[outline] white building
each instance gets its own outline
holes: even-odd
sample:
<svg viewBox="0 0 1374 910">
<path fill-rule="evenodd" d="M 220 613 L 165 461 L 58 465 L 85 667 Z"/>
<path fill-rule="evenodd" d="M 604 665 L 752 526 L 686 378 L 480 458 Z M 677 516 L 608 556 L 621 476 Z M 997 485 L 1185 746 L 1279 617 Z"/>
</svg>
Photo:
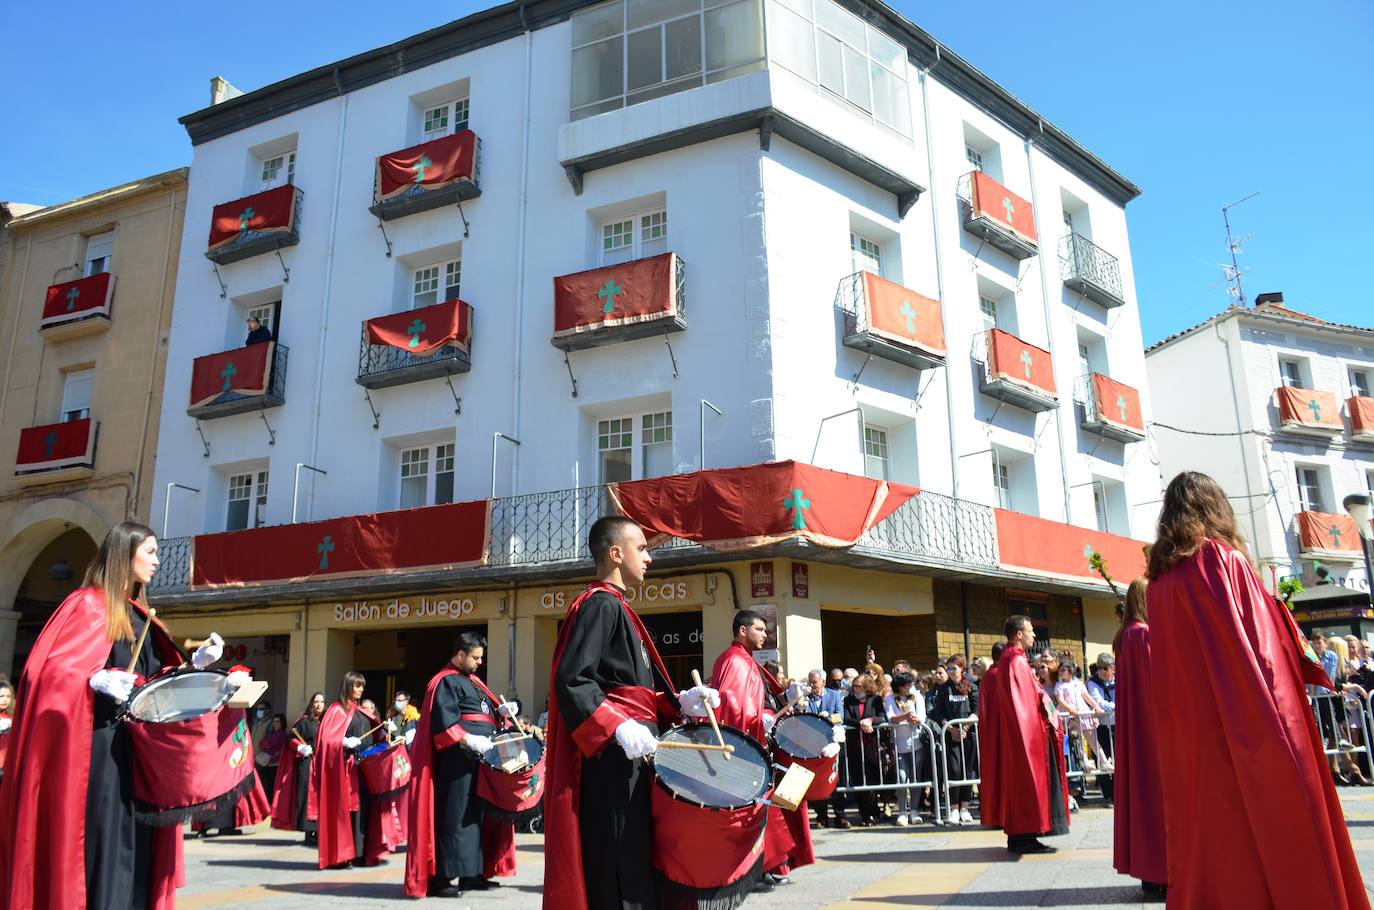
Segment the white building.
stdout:
<svg viewBox="0 0 1374 910">
<path fill-rule="evenodd" d="M 1166 480 L 1182 470 L 1200 470 L 1217 478 L 1233 501 L 1243 534 L 1252 545 L 1266 585 L 1273 591 L 1283 577 L 1297 576 L 1310 588 L 1318 579 L 1316 568 L 1321 565 L 1330 581 L 1360 593 L 1367 613 L 1369 584 L 1355 526 L 1341 505 L 1346 495 L 1374 492 L 1374 329 L 1335 324 L 1285 307 L 1282 293 L 1260 294 L 1254 308 L 1233 307 L 1200 324 L 1161 341 L 1146 352 L 1161 467 Z M 1335 621 L 1331 627 L 1348 631 L 1348 622 Z"/>
</svg>

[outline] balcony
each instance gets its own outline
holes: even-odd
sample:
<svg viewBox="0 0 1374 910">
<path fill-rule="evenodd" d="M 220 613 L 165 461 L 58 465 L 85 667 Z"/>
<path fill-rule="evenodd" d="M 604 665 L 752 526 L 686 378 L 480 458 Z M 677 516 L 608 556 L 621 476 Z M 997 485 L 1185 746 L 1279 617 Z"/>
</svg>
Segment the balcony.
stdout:
<svg viewBox="0 0 1374 910">
<path fill-rule="evenodd" d="M 374 203 L 368 210 L 379 219 L 390 220 L 475 198 L 481 194 L 478 183 L 480 142 L 472 130 L 461 131 L 377 158 L 374 182 Z"/>
<path fill-rule="evenodd" d="M 205 257 L 221 266 L 299 243 L 298 224 L 303 202 L 303 194 L 300 188 L 289 184 L 216 206 L 212 214 L 208 248 Z"/>
<path fill-rule="evenodd" d="M 975 171 L 960 178 L 958 193 L 964 230 L 983 241 L 1019 261 L 1038 254 L 1038 242 L 1032 205 L 980 171 Z"/>
<path fill-rule="evenodd" d="M 470 368 L 472 309 L 466 302 L 456 299 L 427 307 L 367 320 L 363 325 L 357 383 L 368 389 L 382 388 L 467 372 Z"/>
<path fill-rule="evenodd" d="M 1280 427 L 1285 432 L 1330 440 L 1341 435 L 1345 430 L 1334 393 L 1281 385 L 1276 391 Z"/>
<path fill-rule="evenodd" d="M 1065 287 L 1107 308 L 1112 308 L 1124 305 L 1124 301 L 1119 262 L 1116 258 L 1081 235 L 1073 233 L 1062 238 L 1059 251 L 1062 281 Z"/>
<path fill-rule="evenodd" d="M 1074 399 L 1084 407 L 1081 426 L 1085 430 L 1124 444 L 1142 441 L 1146 438 L 1138 391 L 1132 387 L 1116 381 L 1100 373 L 1092 373 L 1079 378 Z"/>
<path fill-rule="evenodd" d="M 94 475 L 94 459 L 99 423 L 89 418 L 21 429 L 15 465 L 15 478 L 20 485 L 44 484 L 88 478 Z"/>
<path fill-rule="evenodd" d="M 196 358 L 193 364 L 190 403 L 186 412 L 195 419 L 212 419 L 284 405 L 288 352 L 287 347 L 274 341 Z"/>
<path fill-rule="evenodd" d="M 1052 410 L 1059 406 L 1051 357 L 1049 353 L 1006 332 L 992 328 L 975 340 L 975 360 L 981 355 L 982 374 L 979 387 L 982 393 L 1033 412 Z"/>
<path fill-rule="evenodd" d="M 554 278 L 554 312 L 555 331 L 551 339 L 553 346 L 567 352 L 686 330 L 685 305 L 685 263 L 675 252 Z"/>
<path fill-rule="evenodd" d="M 836 291 L 836 305 L 843 317 L 843 344 L 847 347 L 919 370 L 944 366 L 946 351 L 940 302 L 922 295 L 870 272 L 859 272 L 842 279 Z"/>
<path fill-rule="evenodd" d="M 42 312 L 39 331 L 47 340 L 59 340 L 101 333 L 109 329 L 111 307 L 115 286 L 115 277 L 108 273 L 101 273 L 48 287 Z"/>
<path fill-rule="evenodd" d="M 1295 522 L 1301 559 L 1345 560 L 1355 562 L 1363 559 L 1360 539 L 1354 521 L 1350 516 L 1312 511 L 1303 511 L 1296 514 Z"/>
<path fill-rule="evenodd" d="M 1351 440 L 1357 442 L 1374 443 L 1374 398 L 1358 396 L 1352 396 L 1346 401 L 1347 410 L 1350 420 Z"/>
</svg>

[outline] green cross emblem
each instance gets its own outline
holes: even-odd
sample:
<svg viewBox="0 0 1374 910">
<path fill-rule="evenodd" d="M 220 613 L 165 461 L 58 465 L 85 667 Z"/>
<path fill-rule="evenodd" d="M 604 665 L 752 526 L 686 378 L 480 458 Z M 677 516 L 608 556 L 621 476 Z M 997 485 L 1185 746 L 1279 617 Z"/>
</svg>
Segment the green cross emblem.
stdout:
<svg viewBox="0 0 1374 910">
<path fill-rule="evenodd" d="M 1314 422 L 1320 422 L 1321 416 L 1320 405 L 1315 399 L 1309 400 L 1307 405 L 1312 412 Z"/>
<path fill-rule="evenodd" d="M 1002 205 L 1006 212 L 1006 220 L 1009 225 L 1013 223 L 1014 204 L 1008 195 L 1003 197 Z"/>
<path fill-rule="evenodd" d="M 912 307 L 909 301 L 904 301 L 900 311 L 906 321 L 908 334 L 914 334 L 916 329 L 916 312 Z"/>
<path fill-rule="evenodd" d="M 240 720 L 234 731 L 232 738 L 236 744 L 241 745 L 247 740 L 247 730 L 244 720 Z"/>
<path fill-rule="evenodd" d="M 597 297 L 604 301 L 603 310 L 604 315 L 613 313 L 616 301 L 616 297 L 624 293 L 622 286 L 617 284 L 613 279 L 608 279 L 604 285 L 597 293 Z"/>
<path fill-rule="evenodd" d="M 1033 359 L 1031 354 L 1026 348 L 1021 353 L 1020 359 L 1024 366 L 1025 376 L 1027 379 L 1031 378 L 1031 370 Z"/>
<path fill-rule="evenodd" d="M 1333 548 L 1339 549 L 1341 547 L 1340 534 L 1339 528 L 1333 525 L 1330 529 L 1330 536 L 1331 534 Z"/>
<path fill-rule="evenodd" d="M 426 177 L 425 173 L 427 169 L 433 166 L 433 162 L 428 156 L 422 155 L 417 162 L 414 168 L 416 173 L 414 182 L 418 184 L 422 183 Z"/>
<path fill-rule="evenodd" d="M 245 209 L 239 217 L 239 231 L 247 231 L 249 223 L 252 218 L 256 217 L 257 214 L 251 206 Z"/>
<path fill-rule="evenodd" d="M 1093 556 L 1094 552 L 1092 545 L 1090 543 L 1085 545 L 1083 555 L 1091 561 Z"/>
<path fill-rule="evenodd" d="M 59 438 L 55 431 L 51 431 L 44 437 L 45 448 L 44 457 L 52 457 L 54 453 L 56 443 L 58 442 Z"/>
<path fill-rule="evenodd" d="M 426 331 L 426 324 L 417 317 L 412 324 L 405 330 L 411 336 L 407 346 L 413 348 L 418 347 L 420 340 L 420 335 Z"/>
<path fill-rule="evenodd" d="M 69 312 L 73 311 L 80 294 L 79 288 L 73 287 L 67 292 L 66 297 L 67 302 L 66 309 Z"/>
<path fill-rule="evenodd" d="M 321 554 L 321 559 L 319 565 L 319 569 L 323 570 L 328 569 L 328 562 L 329 554 L 335 550 L 335 545 L 330 535 L 325 535 L 317 546 L 317 552 Z"/>
<path fill-rule="evenodd" d="M 229 391 L 231 386 L 232 379 L 238 372 L 237 368 L 233 362 L 229 361 L 225 365 L 219 376 L 223 379 L 222 391 Z"/>
<path fill-rule="evenodd" d="M 1120 418 L 1123 422 L 1127 420 L 1126 402 L 1123 396 L 1119 394 L 1116 401 L 1116 404 L 1119 410 Z"/>
<path fill-rule="evenodd" d="M 809 510 L 811 506 L 810 499 L 806 498 L 802 489 L 794 488 L 784 500 L 783 507 L 792 510 L 792 529 L 799 530 L 807 529 L 803 512 Z"/>
</svg>

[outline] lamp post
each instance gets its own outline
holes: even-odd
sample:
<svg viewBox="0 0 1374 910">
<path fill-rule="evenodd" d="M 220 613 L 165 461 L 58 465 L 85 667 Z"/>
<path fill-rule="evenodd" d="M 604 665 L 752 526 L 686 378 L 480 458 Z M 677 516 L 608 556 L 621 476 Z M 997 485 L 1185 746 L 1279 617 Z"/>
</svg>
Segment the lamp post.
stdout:
<svg viewBox="0 0 1374 910">
<path fill-rule="evenodd" d="M 1374 512 L 1370 494 L 1350 494 L 1343 499 L 1343 507 L 1354 521 L 1359 536 L 1366 569 L 1366 588 L 1374 605 L 1374 566 L 1371 562 L 1371 549 L 1374 545 L 1370 542 L 1374 534 L 1374 530 L 1371 526 L 1371 516 Z"/>
<path fill-rule="evenodd" d="M 167 538 L 169 532 L 170 514 L 170 501 L 173 489 L 180 489 L 199 494 L 200 490 L 186 485 L 175 482 L 168 482 L 164 500 L 164 511 L 163 540 Z"/>
<path fill-rule="evenodd" d="M 719 416 L 723 416 L 723 411 L 712 403 L 703 398 L 700 402 L 699 470 L 705 471 L 706 467 L 705 421 L 706 417 L 705 411 L 708 407 Z"/>
<path fill-rule="evenodd" d="M 298 513 L 297 506 L 300 477 L 300 473 L 303 468 L 323 476 L 327 476 L 327 471 L 314 466 L 303 463 L 296 463 L 294 471 L 292 513 L 291 524 L 297 523 L 297 517 Z M 309 518 L 311 509 L 307 509 L 307 518 Z"/>
</svg>

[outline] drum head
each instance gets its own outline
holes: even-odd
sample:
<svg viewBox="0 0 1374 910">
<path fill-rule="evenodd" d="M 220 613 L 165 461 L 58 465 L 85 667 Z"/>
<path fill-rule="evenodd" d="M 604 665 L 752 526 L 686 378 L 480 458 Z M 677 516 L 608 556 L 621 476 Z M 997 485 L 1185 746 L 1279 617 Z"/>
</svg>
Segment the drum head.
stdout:
<svg viewBox="0 0 1374 910">
<path fill-rule="evenodd" d="M 227 674 L 211 670 L 201 671 L 187 671 L 155 679 L 134 691 L 129 702 L 128 713 L 135 720 L 157 723 L 172 723 L 192 719 L 216 710 L 223 706 L 234 693 L 235 687 L 227 682 Z"/>
<path fill-rule="evenodd" d="M 779 719 L 772 728 L 771 739 L 775 748 L 795 758 L 811 759 L 820 757 L 822 750 L 833 741 L 833 725 L 827 720 L 815 714 L 794 714 Z"/>
<path fill-rule="evenodd" d="M 772 768 L 764 748 L 746 734 L 722 725 L 721 732 L 726 744 L 733 746 L 735 750 L 728 761 L 722 752 L 667 748 L 655 752 L 653 765 L 658 782 L 678 799 L 712 809 L 739 809 L 750 805 L 765 797 L 772 784 Z M 660 737 L 660 742 L 717 744 L 715 733 L 708 724 L 690 724 L 671 728 Z"/>
<path fill-rule="evenodd" d="M 392 747 L 392 743 L 383 742 L 374 744 L 363 749 L 357 753 L 356 758 L 360 760 L 383 753 Z"/>
<path fill-rule="evenodd" d="M 536 765 L 543 756 L 543 743 L 531 734 L 522 734 L 517 731 L 506 731 L 492 736 L 493 748 L 484 753 L 481 757 L 482 762 L 495 770 L 505 773 L 519 773 Z"/>
</svg>

